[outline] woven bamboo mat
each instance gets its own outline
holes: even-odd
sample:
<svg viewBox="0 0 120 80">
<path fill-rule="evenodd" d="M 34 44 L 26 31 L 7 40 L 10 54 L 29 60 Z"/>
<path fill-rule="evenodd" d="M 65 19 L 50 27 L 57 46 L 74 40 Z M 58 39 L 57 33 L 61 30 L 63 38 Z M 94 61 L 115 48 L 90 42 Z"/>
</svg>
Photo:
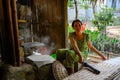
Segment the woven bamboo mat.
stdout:
<svg viewBox="0 0 120 80">
<path fill-rule="evenodd" d="M 84 68 L 81 70 L 75 73 L 64 79 L 62 80 L 113 80 L 116 76 L 120 75 L 120 57 L 116 58 L 104 61 L 99 63 L 95 65 L 93 65 L 94 67 L 101 71 L 101 73 L 99 74 L 95 74 L 89 71 L 85 68 Z M 117 80 L 119 80 L 118 78 Z"/>
</svg>

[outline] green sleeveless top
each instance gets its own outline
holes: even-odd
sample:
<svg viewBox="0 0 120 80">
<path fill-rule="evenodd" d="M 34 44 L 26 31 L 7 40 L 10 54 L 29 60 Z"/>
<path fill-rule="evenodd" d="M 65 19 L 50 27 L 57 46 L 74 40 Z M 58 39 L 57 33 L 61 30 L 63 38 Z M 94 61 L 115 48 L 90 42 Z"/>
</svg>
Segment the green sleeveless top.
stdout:
<svg viewBox="0 0 120 80">
<path fill-rule="evenodd" d="M 69 37 L 73 37 L 74 39 L 77 43 L 79 49 L 84 60 L 86 60 L 88 56 L 88 49 L 87 42 L 89 39 L 89 35 L 85 33 L 84 34 L 84 38 L 80 40 L 77 39 L 75 32 L 73 32 L 69 34 Z M 73 49 L 73 47 L 71 45 L 71 49 Z"/>
</svg>

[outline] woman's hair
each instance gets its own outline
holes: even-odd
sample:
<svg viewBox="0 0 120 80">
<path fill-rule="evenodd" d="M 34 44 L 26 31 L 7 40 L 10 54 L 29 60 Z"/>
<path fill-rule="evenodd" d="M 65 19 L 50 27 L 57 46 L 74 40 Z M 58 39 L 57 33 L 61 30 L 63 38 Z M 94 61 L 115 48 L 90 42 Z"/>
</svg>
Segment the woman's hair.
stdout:
<svg viewBox="0 0 120 80">
<path fill-rule="evenodd" d="M 82 26 L 82 22 L 78 19 L 74 20 L 73 19 L 72 26 L 73 28 L 74 26 L 75 21 L 76 22 L 80 22 Z"/>
</svg>

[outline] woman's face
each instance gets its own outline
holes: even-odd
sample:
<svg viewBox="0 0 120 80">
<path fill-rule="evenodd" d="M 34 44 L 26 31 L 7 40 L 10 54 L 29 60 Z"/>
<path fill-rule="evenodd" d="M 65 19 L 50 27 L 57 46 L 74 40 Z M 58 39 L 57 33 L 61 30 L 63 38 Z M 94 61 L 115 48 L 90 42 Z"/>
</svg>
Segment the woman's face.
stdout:
<svg viewBox="0 0 120 80">
<path fill-rule="evenodd" d="M 81 30 L 81 23 L 79 22 L 75 22 L 74 25 L 74 27 L 73 27 L 76 32 L 80 32 Z"/>
</svg>

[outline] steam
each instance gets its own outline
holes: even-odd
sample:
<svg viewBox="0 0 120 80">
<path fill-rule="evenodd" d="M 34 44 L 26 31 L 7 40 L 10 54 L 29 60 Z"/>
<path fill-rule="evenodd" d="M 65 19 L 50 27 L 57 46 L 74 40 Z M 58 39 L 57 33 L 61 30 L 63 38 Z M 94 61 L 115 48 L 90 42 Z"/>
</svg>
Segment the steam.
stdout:
<svg viewBox="0 0 120 80">
<path fill-rule="evenodd" d="M 40 42 L 41 43 L 45 44 L 44 45 L 43 47 L 47 48 L 46 49 L 45 54 L 46 54 L 50 55 L 51 51 L 55 48 L 55 43 L 53 41 L 52 43 L 49 36 L 43 36 L 45 37 L 41 37 Z M 40 47 L 41 47 L 41 46 L 40 45 Z"/>
<path fill-rule="evenodd" d="M 50 55 L 53 49 L 55 49 L 55 43 L 53 42 L 51 42 L 50 36 L 47 36 L 37 37 L 35 34 L 34 38 L 34 42 L 26 42 L 21 45 L 24 46 L 25 49 L 27 50 L 31 49 L 33 53 L 37 53 L 45 55 Z M 28 33 L 27 35 L 23 35 L 26 36 L 25 40 L 28 40 L 26 39 L 31 37 L 27 37 L 28 35 Z M 30 35 L 29 34 L 29 36 L 30 36 Z"/>
</svg>

